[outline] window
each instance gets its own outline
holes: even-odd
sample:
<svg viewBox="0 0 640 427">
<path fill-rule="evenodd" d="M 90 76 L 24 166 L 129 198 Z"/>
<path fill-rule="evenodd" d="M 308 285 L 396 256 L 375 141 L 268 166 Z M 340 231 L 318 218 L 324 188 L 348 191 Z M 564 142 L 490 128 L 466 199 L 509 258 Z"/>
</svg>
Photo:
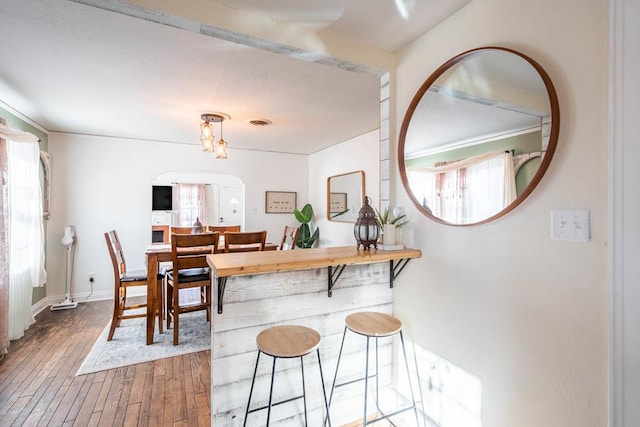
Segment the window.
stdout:
<svg viewBox="0 0 640 427">
<path fill-rule="evenodd" d="M 206 184 L 177 184 L 177 202 L 178 206 L 177 215 L 177 225 L 183 227 L 191 227 L 198 219 L 204 224 L 206 221 Z"/>
</svg>

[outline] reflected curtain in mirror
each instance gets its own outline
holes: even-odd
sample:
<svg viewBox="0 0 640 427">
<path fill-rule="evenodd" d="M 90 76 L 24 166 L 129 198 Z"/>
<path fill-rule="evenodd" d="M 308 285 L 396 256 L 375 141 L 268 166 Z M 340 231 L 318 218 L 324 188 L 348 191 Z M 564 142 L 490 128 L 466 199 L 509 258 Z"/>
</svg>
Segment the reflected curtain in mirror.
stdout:
<svg viewBox="0 0 640 427">
<path fill-rule="evenodd" d="M 206 184 L 200 184 L 178 183 L 176 186 L 176 198 L 178 207 L 177 214 L 177 226 L 190 227 L 199 219 L 206 222 Z"/>
<path fill-rule="evenodd" d="M 407 178 L 417 198 L 422 201 L 422 206 L 428 211 L 445 221 L 458 224 L 474 223 L 498 213 L 514 201 L 516 197 L 514 166 L 512 155 L 508 152 L 497 152 L 452 162 L 444 162 L 431 167 L 407 167 Z"/>
</svg>

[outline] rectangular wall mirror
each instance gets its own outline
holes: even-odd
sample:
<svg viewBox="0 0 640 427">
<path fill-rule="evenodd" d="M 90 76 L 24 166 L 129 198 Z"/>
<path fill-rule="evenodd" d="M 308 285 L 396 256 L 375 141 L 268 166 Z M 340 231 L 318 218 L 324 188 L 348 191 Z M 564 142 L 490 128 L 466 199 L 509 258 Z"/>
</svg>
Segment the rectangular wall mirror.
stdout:
<svg viewBox="0 0 640 427">
<path fill-rule="evenodd" d="M 365 176 L 364 171 L 355 171 L 347 173 L 328 177 L 327 182 L 327 217 L 329 221 L 351 222 L 355 223 L 358 217 L 365 193 Z"/>
</svg>

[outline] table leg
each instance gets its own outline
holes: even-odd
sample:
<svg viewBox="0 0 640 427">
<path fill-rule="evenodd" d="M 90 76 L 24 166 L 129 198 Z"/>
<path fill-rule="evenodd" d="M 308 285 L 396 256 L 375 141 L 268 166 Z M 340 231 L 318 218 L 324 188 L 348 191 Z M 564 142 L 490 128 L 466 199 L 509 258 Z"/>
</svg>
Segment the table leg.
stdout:
<svg viewBox="0 0 640 427">
<path fill-rule="evenodd" d="M 157 285 L 158 263 L 158 255 L 153 253 L 152 253 L 147 255 L 147 279 L 148 283 L 147 294 L 147 313 L 146 344 L 149 345 L 153 343 L 155 324 L 155 318 L 157 311 Z"/>
</svg>

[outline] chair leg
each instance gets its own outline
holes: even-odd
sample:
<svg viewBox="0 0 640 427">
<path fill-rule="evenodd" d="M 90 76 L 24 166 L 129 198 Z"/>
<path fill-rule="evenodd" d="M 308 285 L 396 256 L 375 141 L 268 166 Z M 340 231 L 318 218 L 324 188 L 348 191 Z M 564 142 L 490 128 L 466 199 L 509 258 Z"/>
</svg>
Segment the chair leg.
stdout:
<svg viewBox="0 0 640 427">
<path fill-rule="evenodd" d="M 315 350 L 317 351 L 318 362 L 322 387 L 324 403 L 325 403 L 326 415 L 325 421 L 323 424 L 324 426 L 328 420 L 329 427 L 331 427 L 331 424 L 329 412 L 329 407 L 327 399 L 326 391 L 325 386 L 321 361 L 319 350 L 319 348 Z"/>
<path fill-rule="evenodd" d="M 120 295 L 120 291 L 119 289 L 115 291 L 114 299 L 113 312 L 112 317 L 109 334 L 107 340 L 107 341 L 111 341 L 114 335 L 115 329 L 118 325 L 121 314 Z"/>
<path fill-rule="evenodd" d="M 380 409 L 379 400 L 379 358 L 378 343 L 378 339 L 379 338 L 375 337 L 375 354 L 376 360 L 375 373 L 375 377 L 376 385 L 375 383 L 376 400 L 375 400 L 378 411 L 382 413 L 382 410 Z"/>
<path fill-rule="evenodd" d="M 301 355 L 300 359 L 301 365 L 302 387 L 302 392 L 304 412 L 305 422 L 305 426 L 309 425 L 308 424 L 307 415 L 306 389 L 305 386 L 304 365 L 303 361 L 303 357 Z"/>
<path fill-rule="evenodd" d="M 173 291 L 173 296 L 172 305 L 174 315 L 173 324 L 174 322 L 173 331 L 173 346 L 178 345 L 179 337 L 178 332 L 179 334 L 179 313 L 180 309 L 179 300 L 179 289 L 174 282 Z"/>
<path fill-rule="evenodd" d="M 346 325 L 343 332 L 343 335 L 338 358 L 334 375 L 333 384 L 332 382 L 332 387 L 328 403 L 329 407 L 330 406 L 332 399 L 333 393 L 335 388 L 338 372 L 339 367 L 342 353 L 346 335 L 347 329 Z"/>
<path fill-rule="evenodd" d="M 363 426 L 366 426 L 367 420 L 367 408 L 368 390 L 369 368 L 369 338 L 367 335 L 366 340 L 366 350 L 365 373 L 365 379 L 364 402 L 364 407 Z"/>
<path fill-rule="evenodd" d="M 162 279 L 159 286 L 156 286 L 156 306 L 153 310 L 157 310 L 158 321 L 158 325 L 159 333 L 163 333 L 164 309 L 164 277 Z M 148 299 L 146 303 L 149 303 Z"/>
<path fill-rule="evenodd" d="M 260 356 L 261 351 L 258 351 L 258 355 L 256 361 L 253 377 L 250 389 L 249 398 L 245 414 L 243 425 L 243 427 L 246 427 L 248 415 L 250 407 L 250 405 L 252 394 L 254 387 Z"/>
<path fill-rule="evenodd" d="M 206 286 L 205 289 L 205 297 L 207 306 L 206 311 L 207 317 L 207 321 L 209 322 L 211 321 L 211 317 L 212 297 L 211 299 L 212 293 L 212 287 L 210 286 Z"/>
<path fill-rule="evenodd" d="M 272 403 L 273 387 L 275 374 L 276 362 L 277 357 L 273 357 L 272 371 L 271 378 L 270 390 L 268 407 L 267 418 L 266 426 L 268 427 L 269 426 L 271 407 L 272 407 Z"/>
<path fill-rule="evenodd" d="M 170 290 L 167 280 L 165 291 L 164 301 L 166 317 L 166 330 L 170 329 L 171 325 L 171 319 L 173 315 L 173 311 L 172 300 L 173 297 L 172 286 Z"/>
<path fill-rule="evenodd" d="M 406 369 L 408 378 L 408 382 L 410 390 L 414 412 L 416 420 L 416 426 L 420 425 L 419 423 L 416 404 L 413 390 L 411 382 L 411 378 L 408 361 L 404 340 L 402 331 L 400 331 L 400 336 L 405 364 Z"/>
</svg>

